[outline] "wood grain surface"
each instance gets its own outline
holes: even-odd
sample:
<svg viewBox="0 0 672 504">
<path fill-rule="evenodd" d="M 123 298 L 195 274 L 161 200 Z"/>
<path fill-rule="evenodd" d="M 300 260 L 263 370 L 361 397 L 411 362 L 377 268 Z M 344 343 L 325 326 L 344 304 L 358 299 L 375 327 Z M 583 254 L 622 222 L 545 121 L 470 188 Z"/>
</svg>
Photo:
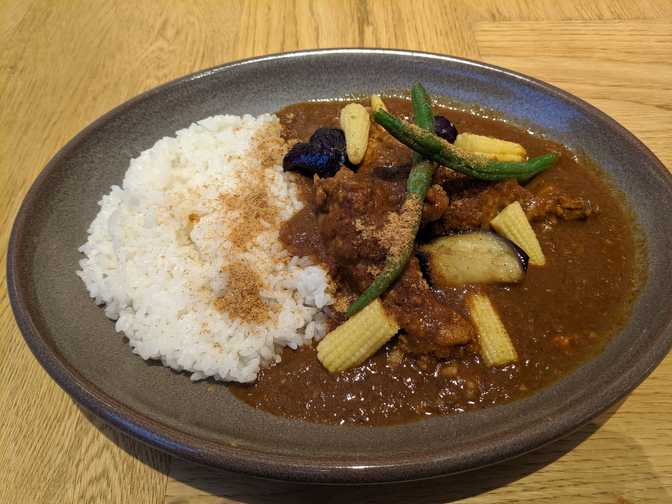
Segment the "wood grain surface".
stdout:
<svg viewBox="0 0 672 504">
<path fill-rule="evenodd" d="M 174 459 L 116 433 L 80 410 L 49 378 L 29 352 L 15 324 L 5 291 L 5 253 L 11 224 L 23 196 L 43 166 L 69 138 L 104 112 L 141 92 L 189 72 L 244 57 L 296 49 L 343 46 L 367 46 L 418 49 L 475 58 L 533 75 L 575 93 L 613 116 L 643 140 L 670 168 L 672 161 L 672 1 L 607 0 L 431 1 L 389 0 L 351 1 L 49 1 L 0 0 L 0 276 L 0 503 L 83 502 L 183 503 L 279 502 L 423 502 L 514 503 L 521 502 L 613 504 L 672 502 L 672 361 L 670 357 L 619 407 L 562 441 L 518 459 L 488 469 L 427 482 L 375 487 L 318 487 L 263 481 L 232 474 L 219 473 Z"/>
</svg>

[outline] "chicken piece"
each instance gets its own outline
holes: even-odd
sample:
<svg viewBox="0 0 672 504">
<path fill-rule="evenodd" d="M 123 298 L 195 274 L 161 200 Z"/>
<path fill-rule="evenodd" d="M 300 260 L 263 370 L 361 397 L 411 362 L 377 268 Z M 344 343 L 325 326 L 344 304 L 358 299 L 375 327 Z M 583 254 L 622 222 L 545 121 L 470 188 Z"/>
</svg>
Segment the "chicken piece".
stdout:
<svg viewBox="0 0 672 504">
<path fill-rule="evenodd" d="M 554 187 L 549 185 L 536 192 L 531 198 L 520 202 L 526 214 L 531 221 L 537 221 L 549 218 L 556 218 L 564 220 L 569 220 L 586 219 L 594 213 L 596 213 L 599 209 L 593 206 L 591 202 L 583 198 L 567 196 Z"/>
<path fill-rule="evenodd" d="M 495 183 L 458 179 L 453 179 L 449 182 L 444 182 L 444 187 L 450 196 L 450 203 L 445 212 L 440 218 L 430 224 L 430 234 L 436 236 L 445 235 L 457 231 L 478 229 L 489 227 L 489 222 L 504 208 L 515 201 L 519 201 L 530 221 L 551 220 L 569 220 L 587 218 L 598 210 L 586 199 L 566 195 L 552 186 L 546 186 L 534 193 L 523 187 L 515 179 Z"/>
<path fill-rule="evenodd" d="M 318 229 L 328 255 L 333 258 L 339 277 L 347 281 L 356 292 L 364 290 L 381 270 L 387 255 L 387 249 L 379 237 L 379 230 L 383 227 L 390 212 L 396 212 L 401 206 L 404 196 L 404 186 L 359 172 L 355 173 L 346 168 L 341 168 L 334 177 L 315 180 L 315 198 L 318 208 Z"/>
<path fill-rule="evenodd" d="M 514 180 L 508 180 L 494 184 L 476 181 L 472 181 L 465 189 L 454 194 L 449 192 L 450 196 L 450 204 L 442 217 L 432 224 L 432 233 L 436 235 L 445 235 L 457 230 L 468 230 L 488 227 L 489 222 L 505 207 L 516 200 L 525 201 L 532 197 L 531 193 L 521 186 Z M 465 186 L 461 181 L 460 185 Z"/>
<path fill-rule="evenodd" d="M 458 192 L 474 185 L 477 181 L 469 176 L 452 170 L 442 165 L 436 165 L 433 173 L 432 184 L 435 184 L 443 186 L 447 192 L 452 193 Z"/>
<path fill-rule="evenodd" d="M 442 217 L 449 205 L 449 199 L 443 188 L 439 185 L 434 184 L 428 189 L 423 208 L 422 215 L 422 225 L 435 221 Z"/>
<path fill-rule="evenodd" d="M 412 258 L 399 279 L 383 298 L 384 306 L 393 313 L 397 322 L 406 334 L 403 338 L 403 351 L 415 354 L 429 354 L 439 357 L 445 357 L 451 355 L 453 347 L 457 345 L 463 345 L 473 340 L 475 336 L 475 330 L 472 324 L 460 314 L 444 304 L 435 292 L 431 289 L 422 275 L 417 258 Z"/>
<path fill-rule="evenodd" d="M 405 196 L 405 184 L 342 168 L 334 177 L 315 180 L 315 198 L 319 208 L 317 219 L 319 232 L 329 256 L 334 263 L 334 269 L 338 278 L 345 280 L 356 294 L 365 290 L 382 270 L 388 253 L 381 230 L 388 221 L 390 214 L 399 210 Z M 469 342 L 474 338 L 475 331 L 471 323 L 444 303 L 436 292 L 431 289 L 422 275 L 417 258 L 413 257 L 400 277 L 382 297 L 384 306 L 393 313 L 396 321 L 406 334 L 407 348 L 417 354 L 449 355 L 451 347 Z M 441 189 L 433 188 L 433 205 L 440 205 L 441 194 L 448 199 Z"/>
</svg>

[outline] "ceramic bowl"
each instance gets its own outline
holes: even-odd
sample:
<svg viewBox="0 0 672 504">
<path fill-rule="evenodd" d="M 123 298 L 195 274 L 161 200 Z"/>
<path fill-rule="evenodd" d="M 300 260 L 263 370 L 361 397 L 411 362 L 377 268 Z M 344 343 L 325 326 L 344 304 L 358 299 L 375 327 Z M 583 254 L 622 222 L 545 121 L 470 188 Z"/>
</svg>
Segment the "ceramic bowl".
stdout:
<svg viewBox="0 0 672 504">
<path fill-rule="evenodd" d="M 45 369 L 78 403 L 121 431 L 173 455 L 199 463 L 270 478 L 330 483 L 363 483 L 412 480 L 473 469 L 522 454 L 569 433 L 629 393 L 666 356 L 672 341 L 672 241 L 672 177 L 649 149 L 608 116 L 579 99 L 543 82 L 489 65 L 441 55 L 391 50 L 338 49 L 273 55 L 227 64 L 173 81 L 137 97 L 109 112 L 78 134 L 48 163 L 28 193 L 14 224 L 8 255 L 8 282 L 12 306 L 27 343 Z M 232 397 L 225 386 L 191 382 L 188 376 L 146 362 L 132 353 L 123 338 L 89 297 L 76 272 L 87 228 L 99 209 L 97 203 L 111 185 L 120 183 L 131 159 L 163 137 L 209 115 L 273 112 L 290 103 L 406 88 L 419 79 L 433 96 L 498 112 L 513 122 L 533 127 L 594 160 L 626 196 L 648 245 L 647 279 L 629 321 L 599 355 L 553 385 L 525 399 L 479 411 L 388 427 L 329 426 L 289 420 L 258 411 Z"/>
</svg>

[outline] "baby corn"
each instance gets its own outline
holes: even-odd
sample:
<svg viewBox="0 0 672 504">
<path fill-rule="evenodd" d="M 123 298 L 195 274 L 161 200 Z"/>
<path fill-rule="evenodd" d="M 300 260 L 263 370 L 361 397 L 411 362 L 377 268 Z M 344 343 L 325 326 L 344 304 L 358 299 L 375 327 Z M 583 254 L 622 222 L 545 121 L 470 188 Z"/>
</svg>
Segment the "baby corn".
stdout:
<svg viewBox="0 0 672 504">
<path fill-rule="evenodd" d="M 520 203 L 516 201 L 503 209 L 495 218 L 490 221 L 490 226 L 499 234 L 510 240 L 520 247 L 529 257 L 529 264 L 540 266 L 545 265 L 546 261 L 545 257 L 538 239 L 525 214 Z"/>
<path fill-rule="evenodd" d="M 380 95 L 374 94 L 375 95 L 371 95 L 370 100 L 372 111 L 376 111 L 381 109 L 385 111 L 389 111 L 388 110 L 385 105 L 385 104 Z"/>
<path fill-rule="evenodd" d="M 501 366 L 518 360 L 518 356 L 511 340 L 506 330 L 490 300 L 486 295 L 480 294 L 471 294 L 467 300 L 467 305 L 469 309 L 471 318 L 477 329 L 481 354 L 487 366 Z"/>
<path fill-rule="evenodd" d="M 355 103 L 351 103 L 342 108 L 340 115 L 340 124 L 346 139 L 346 150 L 349 161 L 354 164 L 359 164 L 362 160 L 368 146 L 368 142 L 370 125 L 370 119 L 369 112 L 361 104 Z"/>
<path fill-rule="evenodd" d="M 521 162 L 527 158 L 527 153 L 523 146 L 517 143 L 507 141 L 485 136 L 468 133 L 462 133 L 458 135 L 454 145 L 458 147 L 488 159 L 500 161 Z"/>
<path fill-rule="evenodd" d="M 371 356 L 398 332 L 399 327 L 395 320 L 386 312 L 380 300 L 376 299 L 328 334 L 317 346 L 318 360 L 332 373 L 342 371 L 359 365 Z"/>
</svg>

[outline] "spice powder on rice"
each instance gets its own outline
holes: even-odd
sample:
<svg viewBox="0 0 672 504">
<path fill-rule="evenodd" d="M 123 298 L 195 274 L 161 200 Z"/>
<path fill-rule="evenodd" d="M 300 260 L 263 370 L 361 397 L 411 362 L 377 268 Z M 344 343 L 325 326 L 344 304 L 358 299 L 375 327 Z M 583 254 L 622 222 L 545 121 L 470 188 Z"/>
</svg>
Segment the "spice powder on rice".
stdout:
<svg viewBox="0 0 672 504">
<path fill-rule="evenodd" d="M 228 279 L 225 293 L 215 300 L 215 308 L 243 322 L 257 324 L 268 322 L 277 311 L 277 307 L 267 304 L 260 295 L 264 287 L 263 280 L 248 259 L 242 257 L 243 253 L 251 249 L 257 237 L 268 228 L 277 226 L 280 216 L 280 210 L 274 202 L 268 190 L 269 181 L 269 170 L 281 163 L 287 149 L 287 144 L 274 130 L 275 125 L 263 129 L 255 135 L 250 150 L 255 159 L 250 162 L 244 176 L 238 176 L 236 193 L 220 193 L 219 200 L 225 213 L 234 212 L 237 216 L 235 222 L 229 231 L 227 239 L 233 246 L 233 259 L 220 270 Z"/>
</svg>

